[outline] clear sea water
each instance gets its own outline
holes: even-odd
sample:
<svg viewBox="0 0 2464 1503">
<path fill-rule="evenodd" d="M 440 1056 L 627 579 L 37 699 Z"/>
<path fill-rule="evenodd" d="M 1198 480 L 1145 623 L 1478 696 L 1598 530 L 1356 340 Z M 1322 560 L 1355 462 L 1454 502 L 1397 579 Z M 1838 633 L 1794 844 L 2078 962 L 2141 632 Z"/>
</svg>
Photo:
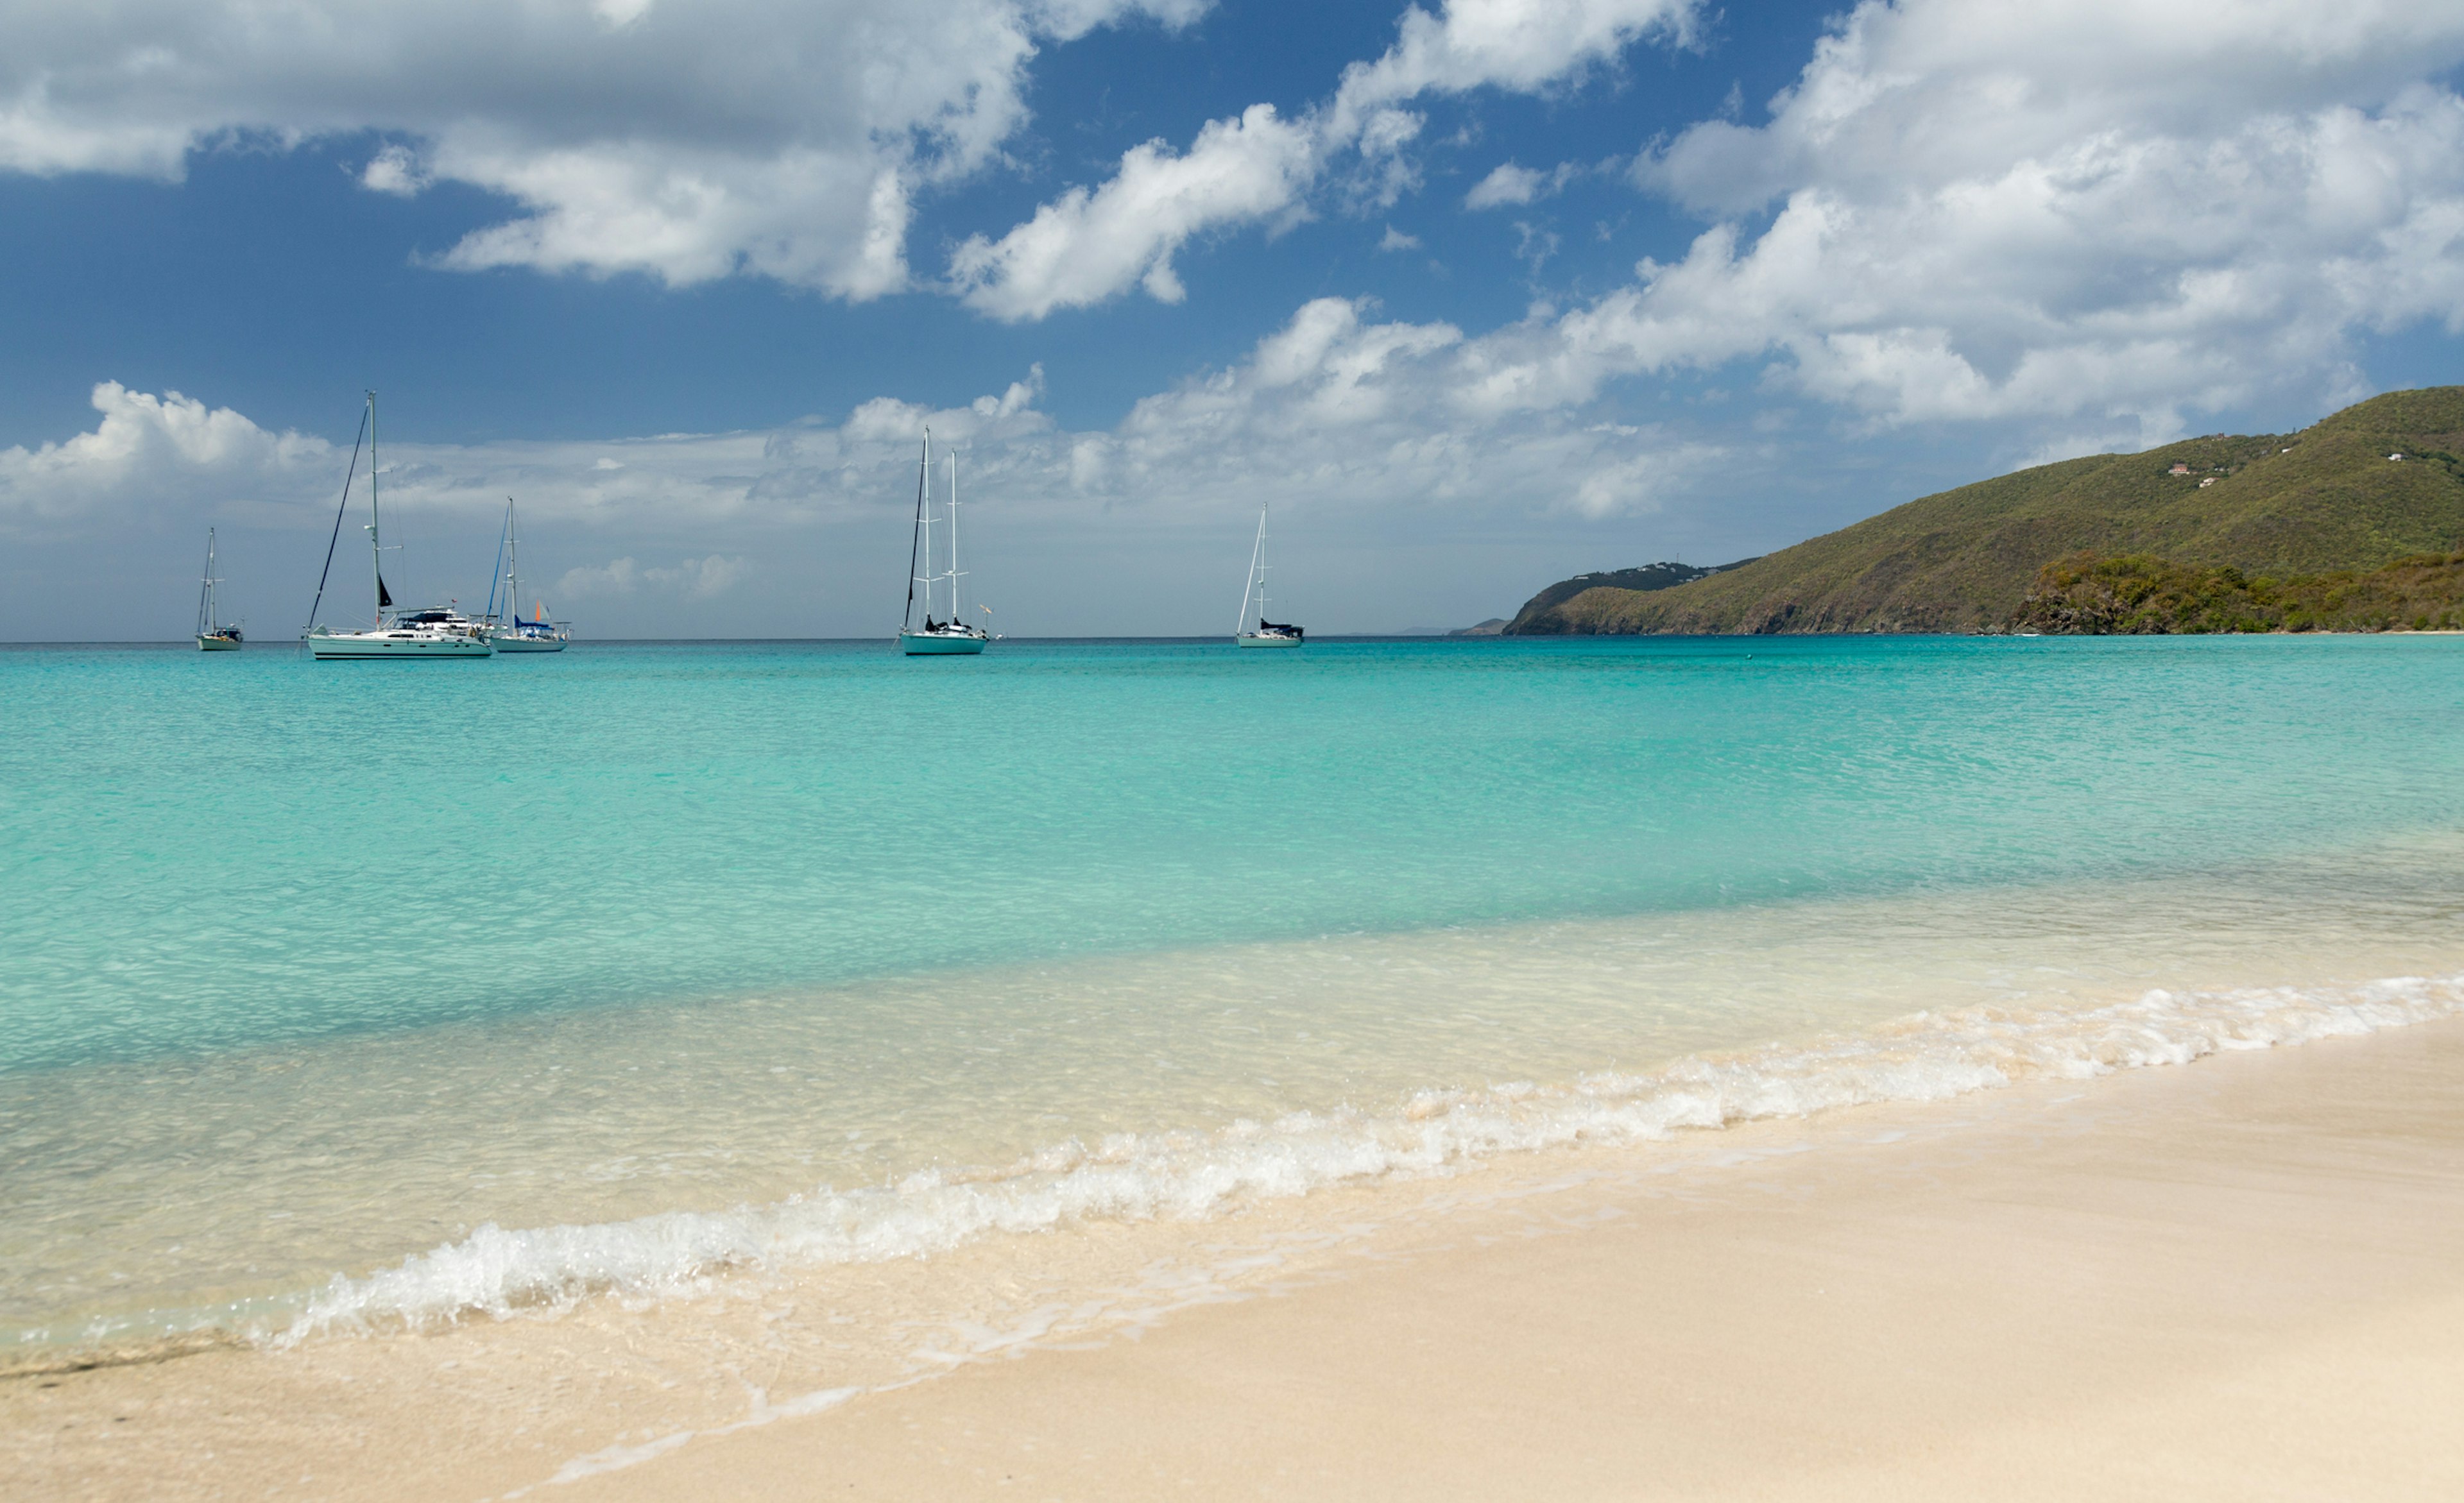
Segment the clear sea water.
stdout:
<svg viewBox="0 0 2464 1503">
<path fill-rule="evenodd" d="M 1105 1217 L 1203 1218 L 1333 1182 L 1436 1171 L 1523 1147 L 2125 1064 L 2398 1022 L 2454 1009 L 2464 926 L 2464 637 L 1332 642 L 1268 655 L 1212 642 L 1001 643 L 979 659 L 903 661 L 884 643 L 604 644 L 473 664 L 316 664 L 291 647 L 0 649 L 0 1340 L 41 1349 L 218 1326 L 268 1336 L 675 1286 L 731 1268 L 857 1262 Z"/>
</svg>

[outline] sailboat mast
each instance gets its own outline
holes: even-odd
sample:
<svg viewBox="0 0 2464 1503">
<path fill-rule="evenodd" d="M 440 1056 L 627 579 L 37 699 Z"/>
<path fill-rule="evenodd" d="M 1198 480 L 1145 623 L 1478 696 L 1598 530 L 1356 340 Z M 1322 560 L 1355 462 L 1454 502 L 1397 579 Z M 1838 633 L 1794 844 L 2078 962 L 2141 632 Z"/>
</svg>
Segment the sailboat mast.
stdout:
<svg viewBox="0 0 2464 1503">
<path fill-rule="evenodd" d="M 508 585 L 507 611 L 509 618 L 518 619 L 518 536 L 515 525 L 515 507 L 513 499 L 508 497 L 507 541 L 508 551 Z"/>
<path fill-rule="evenodd" d="M 1253 592 L 1258 590 L 1261 578 L 1260 565 L 1263 559 L 1263 544 L 1265 523 L 1265 509 L 1262 507 L 1261 522 L 1250 568 L 1244 576 L 1244 590 L 1236 622 L 1236 637 L 1248 630 L 1248 610 Z"/>
<path fill-rule="evenodd" d="M 372 575 L 374 581 L 375 621 L 377 628 L 382 630 L 384 626 L 384 584 L 382 578 L 382 553 L 377 469 L 377 440 L 374 394 L 371 389 L 366 395 L 369 434 L 369 451 L 371 467 L 371 512 Z"/>
<path fill-rule="evenodd" d="M 925 500 L 926 472 L 929 468 L 929 425 L 925 431 L 922 456 L 919 460 L 919 486 L 915 527 L 911 535 L 911 565 L 906 606 L 901 627 L 902 635 L 912 623 L 916 572 L 916 559 L 921 537 Z"/>
<path fill-rule="evenodd" d="M 214 613 L 213 572 L 215 559 L 214 530 L 209 527 L 209 553 L 201 592 L 199 636 L 209 633 Z"/>
<path fill-rule="evenodd" d="M 960 574 L 958 553 L 958 491 L 957 474 L 956 455 L 954 450 L 948 457 L 950 494 L 949 500 L 951 537 L 951 581 L 952 620 L 960 619 L 959 581 Z"/>
<path fill-rule="evenodd" d="M 1258 607 L 1262 631 L 1265 622 L 1268 599 L 1268 572 L 1269 566 L 1265 550 L 1265 540 L 1267 531 L 1268 506 L 1262 505 L 1261 524 L 1258 541 L 1259 587 Z"/>
</svg>

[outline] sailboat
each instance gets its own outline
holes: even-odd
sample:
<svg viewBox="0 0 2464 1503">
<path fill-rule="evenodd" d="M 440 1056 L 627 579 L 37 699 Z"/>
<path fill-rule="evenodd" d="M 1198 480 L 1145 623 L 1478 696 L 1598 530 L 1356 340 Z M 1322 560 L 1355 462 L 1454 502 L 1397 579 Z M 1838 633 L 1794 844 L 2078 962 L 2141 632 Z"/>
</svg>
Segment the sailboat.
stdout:
<svg viewBox="0 0 2464 1503">
<path fill-rule="evenodd" d="M 236 623 L 216 624 L 214 586 L 221 581 L 214 575 L 215 555 L 214 529 L 209 528 L 208 556 L 202 584 L 196 634 L 197 646 L 204 651 L 238 650 L 242 645 L 242 628 Z"/>
<path fill-rule="evenodd" d="M 518 540 L 513 498 L 509 497 L 501 553 L 507 567 L 500 579 L 504 591 L 502 615 L 498 614 L 493 584 L 488 619 L 488 635 L 496 653 L 562 652 L 569 639 L 569 623 L 548 621 L 542 602 L 537 602 L 535 619 L 522 619 L 517 616 L 518 585 Z"/>
<path fill-rule="evenodd" d="M 315 623 L 326 578 L 321 578 L 305 639 L 315 660 L 420 660 L 435 658 L 484 658 L 494 655 L 485 625 L 450 609 L 410 610 L 389 615 L 394 605 L 382 575 L 381 520 L 378 500 L 374 392 L 367 392 L 363 426 L 370 463 L 370 522 L 366 528 L 371 543 L 376 624 L 372 630 L 338 631 Z M 335 523 L 334 540 L 338 540 L 342 517 L 346 512 L 359 451 L 357 443 Z M 330 573 L 335 542 L 330 540 L 326 575 Z"/>
<path fill-rule="evenodd" d="M 930 484 L 932 462 L 929 426 L 924 435 L 915 526 L 911 551 L 911 572 L 906 611 L 898 640 L 906 655 L 980 655 L 990 639 L 987 632 L 961 620 L 957 542 L 957 491 L 955 455 L 949 456 L 949 568 L 944 574 L 934 574 Z M 945 620 L 934 617 L 935 585 L 947 580 L 950 615 Z M 924 586 L 922 626 L 913 625 L 918 583 Z"/>
<path fill-rule="evenodd" d="M 1261 516 L 1250 570 L 1244 581 L 1244 593 L 1236 621 L 1235 642 L 1240 648 L 1298 647 L 1304 643 L 1305 632 L 1302 626 L 1271 622 L 1265 619 L 1267 561 L 1265 548 L 1267 527 L 1267 508 L 1262 505 Z M 1252 598 L 1256 600 L 1257 624 L 1254 630 L 1249 627 Z"/>
</svg>

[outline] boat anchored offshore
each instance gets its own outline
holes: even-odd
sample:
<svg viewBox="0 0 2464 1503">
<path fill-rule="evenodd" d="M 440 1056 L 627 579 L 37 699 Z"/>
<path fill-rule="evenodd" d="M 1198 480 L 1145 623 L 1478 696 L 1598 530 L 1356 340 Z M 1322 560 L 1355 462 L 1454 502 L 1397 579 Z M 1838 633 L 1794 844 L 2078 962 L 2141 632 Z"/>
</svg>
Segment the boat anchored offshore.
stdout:
<svg viewBox="0 0 2464 1503">
<path fill-rule="evenodd" d="M 962 620 L 958 582 L 964 576 L 958 565 L 957 468 L 955 455 L 946 456 L 949 464 L 949 568 L 944 574 L 934 575 L 930 482 L 932 468 L 929 427 L 924 435 L 915 526 L 911 551 L 911 573 L 906 612 L 897 641 L 906 655 L 980 655 L 990 639 L 988 632 Z M 934 614 L 936 586 L 946 579 L 949 593 L 949 617 L 937 620 Z M 917 584 L 923 585 L 923 620 L 920 627 L 913 625 Z"/>
<path fill-rule="evenodd" d="M 542 602 L 538 602 L 535 619 L 522 619 L 517 616 L 518 585 L 518 541 L 514 501 L 510 498 L 499 554 L 507 567 L 497 580 L 503 590 L 502 613 L 498 612 L 493 584 L 488 620 L 488 634 L 495 651 L 500 654 L 561 652 L 569 640 L 569 622 L 548 621 Z"/>
<path fill-rule="evenodd" d="M 1267 564 L 1265 544 L 1267 529 L 1267 508 L 1263 505 L 1251 567 L 1244 582 L 1244 593 L 1236 621 L 1235 642 L 1240 648 L 1299 647 L 1306 638 L 1303 626 L 1271 622 L 1265 619 Z M 1256 602 L 1257 624 L 1254 630 L 1248 627 L 1253 597 Z"/>
<path fill-rule="evenodd" d="M 382 545 L 378 498 L 374 393 L 368 393 L 362 429 L 370 461 L 370 523 L 365 527 L 371 539 L 376 627 L 370 630 L 339 631 L 314 623 L 326 581 L 321 576 L 305 640 L 315 660 L 405 660 L 484 658 L 494 655 L 485 625 L 450 609 L 410 610 L 392 615 L 393 603 L 382 575 Z M 326 561 L 327 577 L 355 475 L 360 444 L 356 443 Z"/>
<path fill-rule="evenodd" d="M 234 623 L 216 624 L 214 586 L 221 581 L 214 575 L 215 557 L 214 529 L 209 528 L 208 559 L 202 583 L 196 635 L 197 647 L 205 651 L 225 651 L 241 649 L 243 639 L 241 625 Z"/>
</svg>

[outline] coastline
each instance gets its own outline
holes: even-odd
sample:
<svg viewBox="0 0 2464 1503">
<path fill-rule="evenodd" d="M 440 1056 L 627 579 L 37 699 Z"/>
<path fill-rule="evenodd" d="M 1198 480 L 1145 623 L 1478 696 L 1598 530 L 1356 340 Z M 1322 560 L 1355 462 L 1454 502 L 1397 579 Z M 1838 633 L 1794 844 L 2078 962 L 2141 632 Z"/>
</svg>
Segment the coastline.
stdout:
<svg viewBox="0 0 2464 1503">
<path fill-rule="evenodd" d="M 1386 1247 L 1337 1281 L 1187 1315 L 1139 1340 L 983 1365 L 825 1416 L 700 1442 L 555 1492 L 586 1499 L 975 1495 L 1883 1497 L 2451 1497 L 2464 1488 L 2464 1462 L 2448 1430 L 2464 1384 L 2464 1021 L 2448 1021 L 2061 1086 L 2015 1087 L 1947 1109 L 1868 1108 L 1734 1145 L 1730 1163 L 1534 1177 L 1419 1243 Z"/>
<path fill-rule="evenodd" d="M 858 1270 L 643 1314 L 605 1300 L 554 1319 L 480 1320 L 428 1336 L 324 1340 L 286 1352 L 241 1349 L 0 1383 L 0 1463 L 48 1495 L 747 1497 L 958 1495 L 1023 1487 L 1048 1495 L 1970 1495 L 1984 1475 L 2004 1494 L 2297 1495 L 2432 1496 L 2464 1482 L 2435 1421 L 2464 1394 L 2464 1018 L 2079 1080 L 2047 1079 L 1942 1101 L 1859 1106 L 1626 1147 L 1573 1146 L 1502 1160 L 1463 1178 L 1328 1191 L 1212 1225 L 1114 1225 Z M 956 1280 L 986 1293 L 1006 1325 L 934 1333 L 924 1369 L 871 1352 L 826 1307 L 856 1283 L 872 1310 Z M 1066 1309 L 1037 1291 L 1082 1291 Z"/>
</svg>

